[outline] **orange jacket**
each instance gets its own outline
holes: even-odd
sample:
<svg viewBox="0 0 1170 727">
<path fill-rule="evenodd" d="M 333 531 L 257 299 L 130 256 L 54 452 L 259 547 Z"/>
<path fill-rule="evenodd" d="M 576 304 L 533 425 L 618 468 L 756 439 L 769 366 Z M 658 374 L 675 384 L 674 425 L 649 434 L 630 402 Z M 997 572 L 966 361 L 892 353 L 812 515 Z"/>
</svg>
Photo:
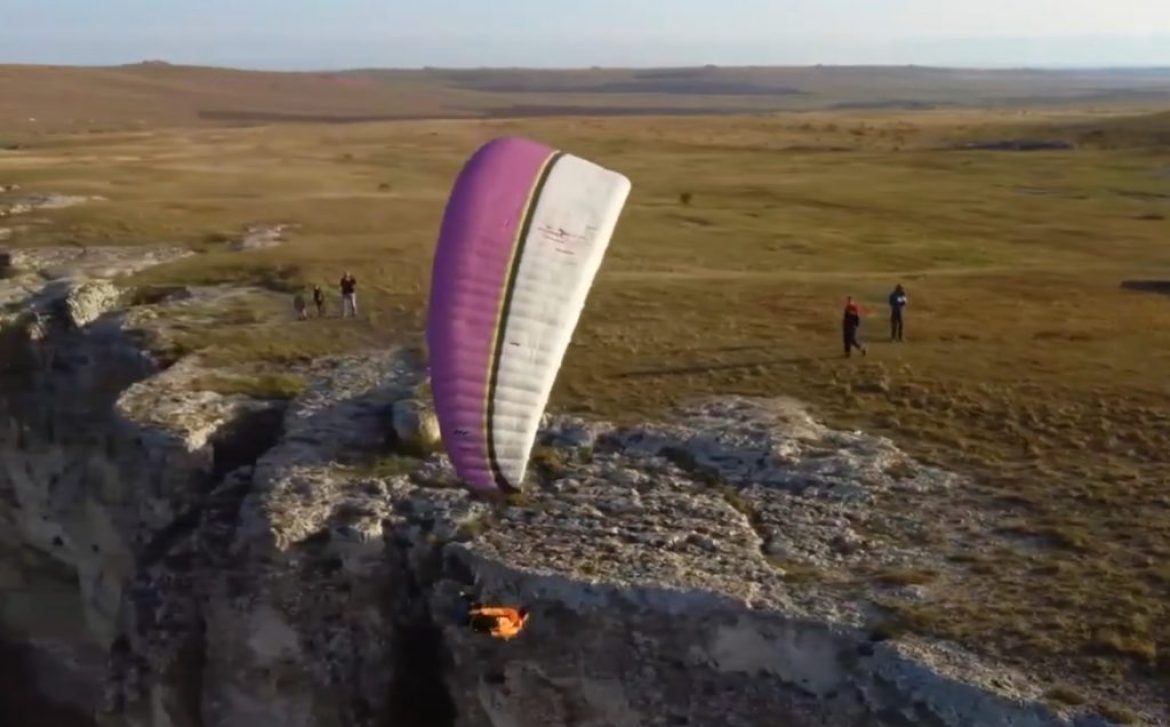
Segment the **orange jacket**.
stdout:
<svg viewBox="0 0 1170 727">
<path fill-rule="evenodd" d="M 473 618 L 477 616 L 496 619 L 490 633 L 494 637 L 507 640 L 515 637 L 523 628 L 527 620 L 527 614 L 522 614 L 516 609 L 508 607 L 481 607 L 470 610 L 470 614 Z"/>
</svg>

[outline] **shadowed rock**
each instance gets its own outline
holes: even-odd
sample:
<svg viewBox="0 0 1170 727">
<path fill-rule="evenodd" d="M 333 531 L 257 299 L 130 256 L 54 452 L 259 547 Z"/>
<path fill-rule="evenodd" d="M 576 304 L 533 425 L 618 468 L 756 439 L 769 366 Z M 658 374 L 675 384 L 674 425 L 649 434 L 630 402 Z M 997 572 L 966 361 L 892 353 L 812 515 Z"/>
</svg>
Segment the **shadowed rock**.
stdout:
<svg viewBox="0 0 1170 727">
<path fill-rule="evenodd" d="M 874 642 L 870 636 L 877 586 L 848 588 L 875 568 L 931 568 L 938 580 L 918 587 L 924 595 L 961 577 L 897 505 L 911 498 L 923 508 L 965 484 L 961 477 L 913 462 L 887 439 L 825 428 L 796 401 L 727 397 L 695 402 L 667 421 L 624 427 L 578 418 L 546 416 L 526 493 L 505 501 L 482 499 L 463 490 L 445 454 L 392 455 L 386 440 L 433 440 L 429 409 L 417 397 L 424 374 L 413 358 L 395 349 L 309 364 L 307 389 L 287 405 L 203 390 L 201 361 L 189 355 L 161 372 L 136 346 L 127 326 L 154 326 L 232 291 L 200 288 L 187 300 L 162 299 L 122 315 L 68 279 L 53 289 L 52 299 L 100 302 L 75 306 L 74 325 L 48 328 L 42 342 L 54 352 L 51 366 L 32 354 L 41 343 L 20 340 L 29 353 L 20 367 L 1 362 L 4 415 L 0 446 L 0 566 L 22 565 L 10 591 L 27 607 L 2 611 L 2 626 L 55 667 L 42 672 L 74 688 L 33 685 L 56 701 L 92 712 L 99 693 L 104 726 L 294 727 L 327 726 L 521 727 L 847 725 L 1090 725 L 1100 721 L 1058 715 L 1043 704 L 1041 684 L 951 646 L 911 637 Z M 471 633 L 457 616 L 464 591 L 486 601 L 524 604 L 533 614 L 522 636 L 504 644 Z"/>
</svg>

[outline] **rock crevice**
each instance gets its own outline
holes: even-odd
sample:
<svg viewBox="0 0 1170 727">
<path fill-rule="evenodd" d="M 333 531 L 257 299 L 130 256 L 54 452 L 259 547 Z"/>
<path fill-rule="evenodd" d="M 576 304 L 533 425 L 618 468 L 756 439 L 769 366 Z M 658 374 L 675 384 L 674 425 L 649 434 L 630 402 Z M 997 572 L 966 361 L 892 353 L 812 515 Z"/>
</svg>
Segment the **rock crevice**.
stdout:
<svg viewBox="0 0 1170 727">
<path fill-rule="evenodd" d="M 415 358 L 399 349 L 319 360 L 306 368 L 307 390 L 287 403 L 202 390 L 197 357 L 180 358 L 165 368 L 138 348 L 138 328 L 199 296 L 142 301 L 129 316 L 107 283 L 75 273 L 62 285 L 19 268 L 0 290 L 7 350 L 0 373 L 0 634 L 27 664 L 41 702 L 8 709 L 62 709 L 109 727 L 751 727 L 769 725 L 1105 725 L 1087 713 L 1058 713 L 1043 703 L 1041 685 L 949 646 L 918 639 L 872 640 L 873 595 L 850 585 L 872 569 L 929 566 L 946 578 L 948 565 L 912 539 L 873 541 L 858 533 L 910 526 L 882 515 L 888 499 L 961 487 L 961 477 L 912 462 L 887 440 L 821 427 L 796 401 L 726 398 L 694 403 L 670 423 L 621 428 L 569 417 L 547 416 L 529 492 L 503 502 L 479 499 L 460 487 L 446 456 L 432 452 L 435 424 L 417 398 L 426 381 Z M 529 607 L 529 626 L 507 643 L 469 632 L 460 617 L 465 596 Z"/>
</svg>

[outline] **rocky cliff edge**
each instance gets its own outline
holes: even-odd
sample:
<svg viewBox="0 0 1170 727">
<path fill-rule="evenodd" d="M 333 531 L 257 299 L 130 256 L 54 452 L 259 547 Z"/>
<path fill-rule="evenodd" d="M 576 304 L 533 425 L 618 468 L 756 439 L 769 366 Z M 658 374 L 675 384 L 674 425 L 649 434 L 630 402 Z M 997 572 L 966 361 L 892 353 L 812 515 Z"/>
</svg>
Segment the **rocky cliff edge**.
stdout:
<svg viewBox="0 0 1170 727">
<path fill-rule="evenodd" d="M 217 393 L 199 385 L 206 372 L 197 356 L 162 361 L 142 343 L 233 298 L 265 292 L 193 287 L 138 305 L 111 281 L 117 274 L 184 255 L 182 250 L 88 250 L 42 250 L 6 258 L 0 292 L 4 352 L 0 386 L 0 632 L 20 663 L 20 724 L 204 727 L 333 726 L 583 727 L 825 725 L 1106 725 L 1096 717 L 1053 713 L 1028 678 L 981 662 L 956 647 L 888 634 L 869 572 L 927 567 L 945 575 L 948 566 L 910 536 L 916 522 L 894 516 L 890 503 L 914 497 L 926 503 L 963 479 L 913 462 L 885 439 L 824 428 L 796 401 L 719 398 L 696 402 L 668 422 L 626 427 L 562 416 L 546 417 L 527 494 L 498 501 L 476 498 L 460 487 L 445 455 L 405 446 L 401 410 L 417 401 L 426 379 L 416 352 L 396 349 L 316 361 L 304 367 L 307 389 L 291 400 Z M 471 633 L 457 619 L 462 595 L 529 607 L 532 617 L 519 637 L 507 643 Z M 889 585 L 906 598 L 919 586 Z"/>
</svg>

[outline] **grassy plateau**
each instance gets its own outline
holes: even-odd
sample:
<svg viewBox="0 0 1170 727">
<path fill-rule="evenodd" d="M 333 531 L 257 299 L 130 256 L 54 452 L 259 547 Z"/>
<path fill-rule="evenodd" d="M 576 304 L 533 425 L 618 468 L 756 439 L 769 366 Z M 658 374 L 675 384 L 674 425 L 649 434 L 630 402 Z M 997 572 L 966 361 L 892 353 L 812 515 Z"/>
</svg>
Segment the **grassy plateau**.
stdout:
<svg viewBox="0 0 1170 727">
<path fill-rule="evenodd" d="M 957 516 L 927 524 L 937 529 L 962 528 L 961 512 L 989 513 L 998 527 L 971 533 L 965 549 L 944 553 L 965 575 L 921 601 L 887 603 L 906 629 L 950 639 L 1022 666 L 1125 695 L 1130 683 L 1170 690 L 1170 295 L 1122 287 L 1127 280 L 1170 280 L 1170 120 L 1167 102 L 1144 86 L 1123 103 L 1078 99 L 1073 82 L 1005 76 L 975 98 L 941 92 L 947 82 L 885 72 L 882 90 L 854 80 L 818 95 L 823 103 L 768 113 L 683 116 L 677 107 L 696 103 L 693 86 L 667 115 L 555 116 L 521 119 L 419 119 L 346 124 L 278 123 L 231 126 L 174 109 L 218 87 L 202 71 L 190 77 L 187 97 L 172 77 L 164 94 L 142 101 L 140 129 L 112 110 L 101 133 L 77 131 L 49 85 L 39 90 L 45 129 L 14 123 L 6 133 L 23 148 L 0 152 L 0 180 L 31 191 L 102 196 L 106 200 L 41 214 L 8 245 L 191 244 L 205 254 L 140 273 L 126 284 L 240 283 L 286 292 L 318 281 L 336 312 L 335 280 L 347 269 L 359 276 L 362 315 L 357 321 L 247 318 L 183 332 L 180 347 L 223 363 L 258 362 L 274 370 L 323 354 L 419 338 L 437 228 L 450 185 L 466 156 L 487 139 L 508 133 L 536 138 L 620 170 L 633 180 L 633 192 L 559 378 L 551 407 L 620 420 L 658 416 L 690 397 L 710 394 L 791 395 L 809 402 L 827 423 L 885 434 L 918 458 L 971 475 L 971 485 L 946 506 Z M 559 104 L 574 88 L 549 90 L 540 78 L 468 73 L 479 89 L 469 91 L 406 74 L 393 81 L 414 88 L 393 113 L 446 116 L 443 103 L 513 104 Z M 870 311 L 862 330 L 869 356 L 843 359 L 838 320 L 845 295 L 857 296 Z M 231 252 L 222 241 L 254 223 L 296 224 L 284 246 L 247 253 Z M 887 343 L 884 296 L 900 281 L 909 293 L 905 344 Z M 957 149 L 967 143 L 1020 138 L 1064 140 L 1070 147 L 1028 152 Z M 314 113 L 297 105 L 322 79 L 270 74 L 289 100 L 280 113 Z M 622 96 L 620 77 L 582 103 L 648 107 L 667 103 Z M 883 98 L 928 98 L 934 109 L 826 108 L 854 102 L 871 106 Z M 784 82 L 808 94 L 819 76 L 809 70 Z M 179 71 L 165 67 L 133 71 L 134 84 Z M 106 81 L 131 94 L 125 70 L 105 69 Z M 1061 686 L 1052 699 L 1075 703 L 1080 692 Z M 371 70 L 356 74 L 366 83 L 389 83 Z M 65 69 L 34 69 L 59 80 Z"/>
</svg>

